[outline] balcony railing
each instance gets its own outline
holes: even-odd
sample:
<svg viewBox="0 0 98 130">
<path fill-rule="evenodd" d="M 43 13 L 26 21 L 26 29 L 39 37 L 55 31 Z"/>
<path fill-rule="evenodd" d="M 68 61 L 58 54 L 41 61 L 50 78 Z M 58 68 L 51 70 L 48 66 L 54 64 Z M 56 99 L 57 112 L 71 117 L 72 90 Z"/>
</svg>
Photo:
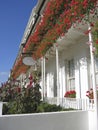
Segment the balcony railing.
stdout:
<svg viewBox="0 0 98 130">
<path fill-rule="evenodd" d="M 94 99 L 89 99 L 91 100 L 87 99 L 82 99 L 78 98 L 80 99 L 72 98 L 61 98 L 57 99 L 57 97 L 53 98 L 45 98 L 45 101 L 51 104 L 57 104 L 59 100 L 59 105 L 63 106 L 65 108 L 71 108 L 79 110 L 93 110 L 94 108 Z"/>
</svg>

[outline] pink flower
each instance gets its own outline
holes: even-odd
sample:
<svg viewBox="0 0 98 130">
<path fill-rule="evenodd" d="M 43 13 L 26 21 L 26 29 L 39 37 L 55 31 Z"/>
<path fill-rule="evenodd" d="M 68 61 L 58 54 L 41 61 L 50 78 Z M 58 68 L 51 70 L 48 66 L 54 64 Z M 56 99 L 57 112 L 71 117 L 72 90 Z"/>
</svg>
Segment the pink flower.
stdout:
<svg viewBox="0 0 98 130">
<path fill-rule="evenodd" d="M 93 54 L 96 50 L 96 48 L 94 46 L 92 49 Z"/>
<path fill-rule="evenodd" d="M 86 35 L 90 34 L 88 33 L 91 32 L 91 29 L 88 30 L 83 33 Z"/>
<path fill-rule="evenodd" d="M 91 25 L 89 26 L 94 27 L 94 24 L 92 23 L 89 24 Z"/>
<path fill-rule="evenodd" d="M 89 99 L 93 99 L 94 98 L 93 95 L 93 89 L 91 88 L 90 90 L 86 91 L 86 95 Z"/>
<path fill-rule="evenodd" d="M 98 40 L 96 40 L 96 44 L 98 44 Z"/>
</svg>

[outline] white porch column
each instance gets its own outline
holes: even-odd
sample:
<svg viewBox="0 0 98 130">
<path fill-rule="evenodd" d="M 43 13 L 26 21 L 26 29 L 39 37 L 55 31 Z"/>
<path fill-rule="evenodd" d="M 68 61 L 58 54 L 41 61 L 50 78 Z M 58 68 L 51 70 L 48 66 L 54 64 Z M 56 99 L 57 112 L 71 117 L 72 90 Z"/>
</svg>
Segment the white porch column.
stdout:
<svg viewBox="0 0 98 130">
<path fill-rule="evenodd" d="M 43 90 L 44 94 L 44 98 L 45 96 L 45 91 L 46 93 L 45 89 L 46 91 L 46 85 L 45 80 L 46 82 L 45 73 L 46 73 L 45 70 L 46 72 L 45 67 L 45 57 L 43 57 L 43 72 L 44 84 L 44 92 Z"/>
<path fill-rule="evenodd" d="M 95 130 L 98 130 L 98 123 L 97 125 L 98 117 L 98 113 L 97 100 L 97 93 L 96 84 L 95 71 L 95 66 L 94 59 L 93 46 L 93 42 L 92 38 L 91 31 L 89 31 L 89 36 L 90 50 L 91 63 L 91 67 L 92 71 L 91 69 L 92 75 L 92 82 L 94 95 L 94 99 L 95 111 L 95 122 L 96 120 L 95 124 L 96 126 Z M 88 30 L 91 30 L 91 27 L 89 26 Z"/>
<path fill-rule="evenodd" d="M 57 105 L 59 105 L 59 97 L 60 99 L 59 92 L 59 61 L 58 57 L 59 59 L 58 54 L 58 47 L 56 46 L 55 45 L 56 49 L 56 66 L 57 78 Z"/>
<path fill-rule="evenodd" d="M 79 95 L 78 93 L 77 98 L 81 97 L 82 98 L 86 97 L 86 92 L 88 89 L 88 78 L 87 65 L 87 58 L 85 57 L 83 57 L 79 59 L 78 64 L 79 64 L 78 71 L 74 73 L 76 73 L 79 74 L 75 76 L 78 76 L 76 78 L 75 85 L 77 85 L 76 88 L 77 90 L 75 91 L 78 91 Z"/>
<path fill-rule="evenodd" d="M 85 85 L 83 85 L 83 84 L 86 84 L 87 85 L 87 83 L 85 83 L 87 81 L 85 80 L 85 82 L 84 81 L 80 81 L 84 79 L 81 77 L 82 75 L 81 74 L 82 72 L 81 73 L 82 69 L 81 69 L 82 67 L 81 67 L 81 59 L 78 58 L 78 57 L 75 57 L 75 88 L 77 93 L 76 96 L 77 98 L 81 98 L 81 82 L 82 82 L 83 84 L 82 84 L 83 86 L 82 86 L 85 94 L 85 89 L 84 88 L 85 88 Z M 86 76 L 87 77 L 87 71 L 86 72 L 87 68 L 85 67 L 86 68 L 85 70 L 85 73 L 83 71 L 84 75 L 83 76 Z M 84 71 L 84 68 L 83 68 Z M 84 78 L 86 78 L 84 77 Z"/>
<path fill-rule="evenodd" d="M 41 62 L 42 76 L 41 74 L 42 78 L 42 101 L 44 98 L 44 68 L 43 64 L 44 66 L 43 58 L 43 56 Z"/>
</svg>

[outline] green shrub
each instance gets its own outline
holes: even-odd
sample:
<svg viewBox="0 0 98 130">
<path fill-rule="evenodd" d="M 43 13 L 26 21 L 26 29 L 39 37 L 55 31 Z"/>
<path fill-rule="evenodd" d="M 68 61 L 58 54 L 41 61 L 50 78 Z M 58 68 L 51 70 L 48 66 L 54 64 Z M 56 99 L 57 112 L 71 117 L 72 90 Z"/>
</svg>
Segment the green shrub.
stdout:
<svg viewBox="0 0 98 130">
<path fill-rule="evenodd" d="M 38 112 L 51 112 L 62 111 L 63 109 L 59 104 L 58 106 L 54 104 L 43 103 L 43 102 L 38 106 L 37 111 Z"/>
<path fill-rule="evenodd" d="M 41 94 L 39 90 L 40 87 L 39 84 L 35 84 L 35 86 L 30 88 L 23 88 L 22 92 L 18 94 L 17 95 L 13 100 L 9 100 L 9 101 L 5 106 L 4 104 L 3 114 L 13 114 L 28 113 L 33 113 L 37 112 L 37 108 L 41 101 L 40 102 L 41 98 Z"/>
<path fill-rule="evenodd" d="M 8 105 L 7 104 L 3 104 L 3 115 L 7 114 L 8 112 Z"/>
<path fill-rule="evenodd" d="M 22 93 L 17 94 L 13 100 L 12 99 L 10 100 L 9 101 L 6 105 L 5 103 L 3 107 L 3 112 L 4 116 L 6 114 L 15 114 L 30 113 L 45 112 L 54 112 L 59 111 L 72 110 L 71 108 L 69 109 L 65 109 L 60 106 L 61 105 L 50 104 L 43 102 L 41 102 L 41 94 L 39 90 L 40 87 L 39 84 L 36 84 L 35 87 L 30 88 L 28 89 L 24 88 L 22 89 Z"/>
</svg>

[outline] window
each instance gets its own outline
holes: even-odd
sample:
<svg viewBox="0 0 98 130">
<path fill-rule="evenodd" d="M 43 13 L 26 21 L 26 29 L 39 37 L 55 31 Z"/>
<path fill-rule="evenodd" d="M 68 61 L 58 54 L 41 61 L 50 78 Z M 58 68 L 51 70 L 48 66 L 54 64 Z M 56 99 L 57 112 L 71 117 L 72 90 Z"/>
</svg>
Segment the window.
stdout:
<svg viewBox="0 0 98 130">
<path fill-rule="evenodd" d="M 75 73 L 74 60 L 72 59 L 68 61 L 68 86 L 69 88 L 67 89 L 71 90 L 75 90 Z"/>
</svg>

